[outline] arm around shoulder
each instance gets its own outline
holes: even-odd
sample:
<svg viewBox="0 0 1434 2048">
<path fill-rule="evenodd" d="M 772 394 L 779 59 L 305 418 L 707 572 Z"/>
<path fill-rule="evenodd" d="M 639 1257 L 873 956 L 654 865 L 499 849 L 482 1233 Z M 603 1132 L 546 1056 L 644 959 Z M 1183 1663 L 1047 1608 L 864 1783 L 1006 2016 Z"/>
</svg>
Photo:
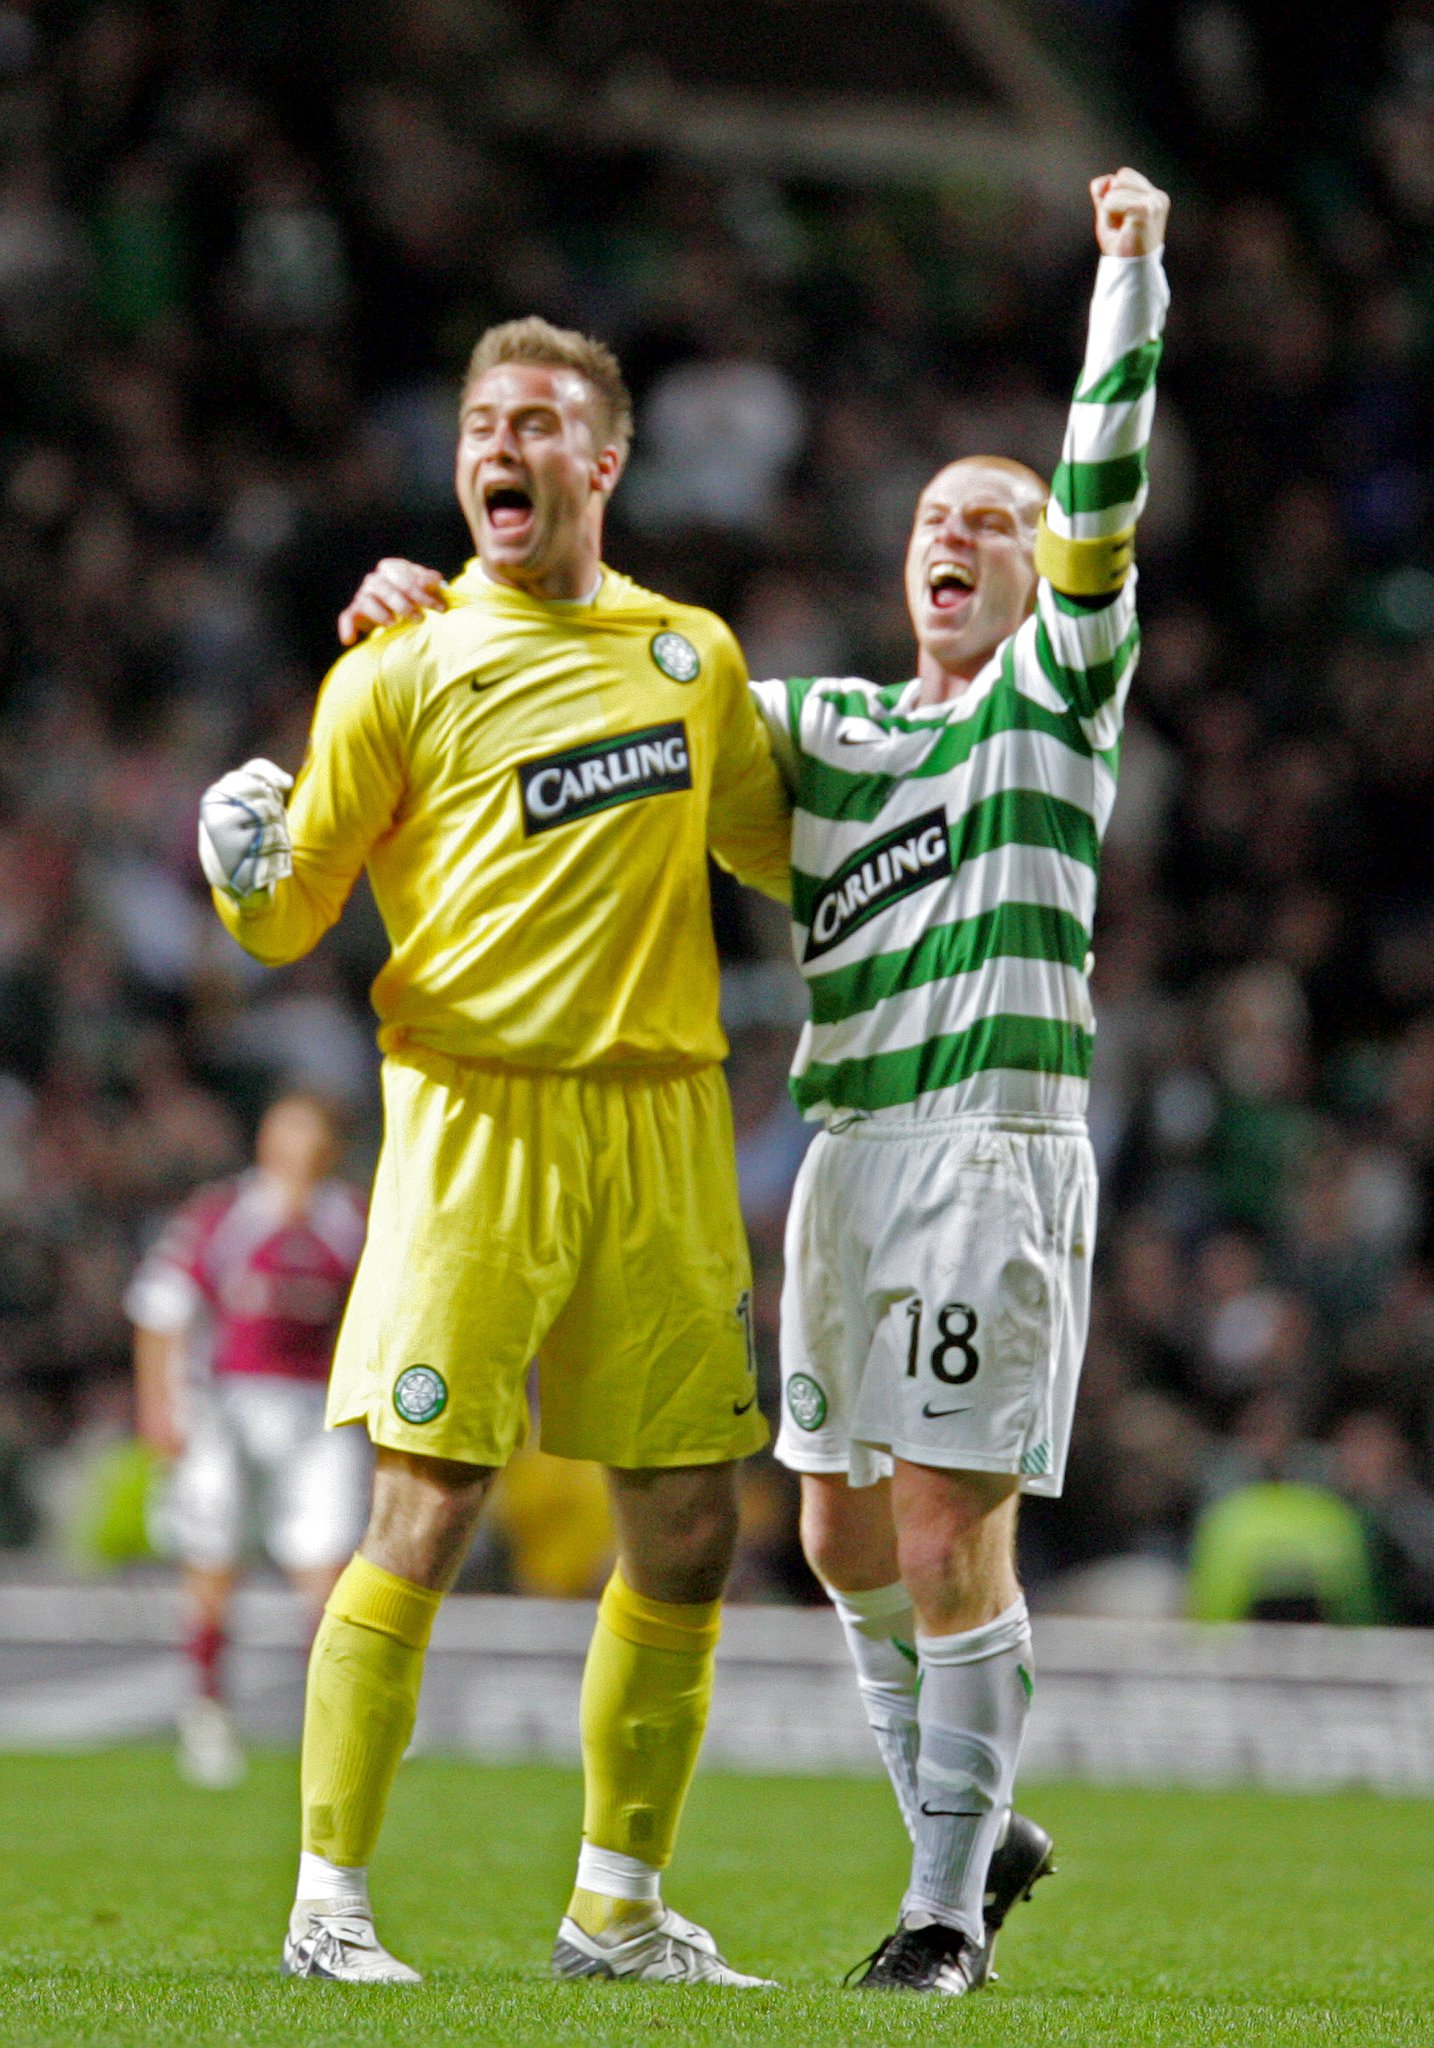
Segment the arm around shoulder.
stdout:
<svg viewBox="0 0 1434 2048">
<path fill-rule="evenodd" d="M 790 898 L 791 799 L 768 718 L 749 688 L 745 664 L 734 636 L 723 626 L 718 652 L 721 696 L 716 709 L 716 746 L 710 796 L 708 835 L 711 854 L 739 880 L 785 904 Z"/>
</svg>

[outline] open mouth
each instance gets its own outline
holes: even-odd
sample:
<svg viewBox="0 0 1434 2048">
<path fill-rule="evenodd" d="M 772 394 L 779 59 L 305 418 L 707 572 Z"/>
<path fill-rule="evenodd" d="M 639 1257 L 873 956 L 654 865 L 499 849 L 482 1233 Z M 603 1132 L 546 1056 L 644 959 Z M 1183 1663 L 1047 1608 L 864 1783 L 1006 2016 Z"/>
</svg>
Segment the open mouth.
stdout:
<svg viewBox="0 0 1434 2048">
<path fill-rule="evenodd" d="M 520 487 L 509 485 L 492 485 L 485 490 L 483 499 L 485 514 L 494 533 L 516 533 L 527 527 L 533 517 L 533 503 L 528 493 Z"/>
<path fill-rule="evenodd" d="M 927 579 L 929 596 L 933 605 L 940 610 L 955 610 L 974 590 L 975 579 L 972 571 L 962 564 L 954 561 L 941 561 L 930 566 Z"/>
</svg>

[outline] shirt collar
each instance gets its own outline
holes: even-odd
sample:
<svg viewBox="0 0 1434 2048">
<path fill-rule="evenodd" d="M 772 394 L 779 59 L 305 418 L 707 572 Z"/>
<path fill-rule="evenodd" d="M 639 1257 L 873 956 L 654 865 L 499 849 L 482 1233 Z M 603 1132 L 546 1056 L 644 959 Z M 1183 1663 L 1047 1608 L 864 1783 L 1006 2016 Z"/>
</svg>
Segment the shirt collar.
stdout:
<svg viewBox="0 0 1434 2048">
<path fill-rule="evenodd" d="M 607 573 L 600 565 L 594 585 L 586 596 L 575 599 L 540 599 L 536 601 L 558 608 L 575 609 L 589 608 L 595 604 L 603 588 Z M 511 591 L 519 595 L 524 594 L 511 585 L 489 575 L 476 555 L 466 566 L 462 574 L 464 578 L 471 576 L 483 585 L 503 591 Z"/>
</svg>

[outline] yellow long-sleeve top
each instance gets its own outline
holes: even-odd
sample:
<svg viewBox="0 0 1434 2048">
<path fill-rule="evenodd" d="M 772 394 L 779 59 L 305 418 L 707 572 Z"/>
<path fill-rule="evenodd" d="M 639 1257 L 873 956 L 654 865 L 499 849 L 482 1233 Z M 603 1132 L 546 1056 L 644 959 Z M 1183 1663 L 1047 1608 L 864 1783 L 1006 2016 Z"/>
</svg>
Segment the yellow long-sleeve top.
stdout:
<svg viewBox="0 0 1434 2048">
<path fill-rule="evenodd" d="M 707 1064 L 727 1052 L 718 1017 L 718 966 L 710 919 L 706 850 L 749 883 L 785 901 L 789 890 L 789 804 L 734 636 L 714 614 L 664 599 L 607 570 L 592 604 L 543 602 L 486 578 L 475 562 L 450 586 L 450 609 L 377 633 L 332 668 L 318 698 L 308 752 L 288 806 L 294 870 L 269 896 L 238 904 L 215 892 L 224 925 L 256 959 L 278 965 L 303 956 L 335 920 L 365 864 L 393 952 L 371 988 L 385 1050 L 411 1043 L 453 1055 L 547 1069 Z"/>
</svg>

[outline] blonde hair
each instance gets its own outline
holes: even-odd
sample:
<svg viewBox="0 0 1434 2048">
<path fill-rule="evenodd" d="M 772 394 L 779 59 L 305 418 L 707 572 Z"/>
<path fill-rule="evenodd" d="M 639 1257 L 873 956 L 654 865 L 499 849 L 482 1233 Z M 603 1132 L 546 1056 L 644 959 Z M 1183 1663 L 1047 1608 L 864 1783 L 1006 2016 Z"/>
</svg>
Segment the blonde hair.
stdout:
<svg viewBox="0 0 1434 2048">
<path fill-rule="evenodd" d="M 632 401 L 616 357 L 604 343 L 577 331 L 559 328 L 536 315 L 492 326 L 482 335 L 470 358 L 464 385 L 464 397 L 475 382 L 491 369 L 507 363 L 525 363 L 574 371 L 584 379 L 592 396 L 591 414 L 595 438 L 600 446 L 615 445 L 625 462 L 634 430 Z"/>
</svg>

